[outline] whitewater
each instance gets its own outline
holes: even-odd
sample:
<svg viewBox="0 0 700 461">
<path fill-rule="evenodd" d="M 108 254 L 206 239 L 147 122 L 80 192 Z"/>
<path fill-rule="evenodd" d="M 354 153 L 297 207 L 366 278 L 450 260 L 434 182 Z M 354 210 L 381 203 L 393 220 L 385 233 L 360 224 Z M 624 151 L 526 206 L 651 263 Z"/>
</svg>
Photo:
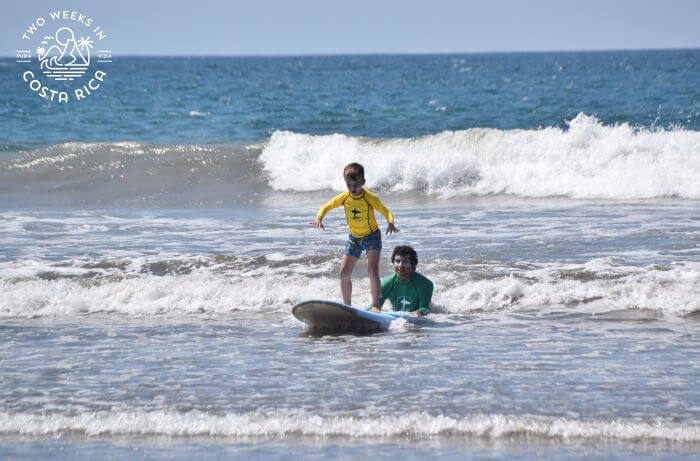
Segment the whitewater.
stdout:
<svg viewBox="0 0 700 461">
<path fill-rule="evenodd" d="M 580 199 L 641 199 L 659 197 L 700 198 L 700 133 L 686 130 L 637 130 L 629 125 L 604 126 L 594 117 L 580 114 L 569 122 L 566 130 L 552 127 L 535 130 L 472 129 L 406 139 L 360 139 L 342 135 L 312 136 L 287 132 L 275 132 L 260 157 L 273 188 L 279 190 L 296 190 L 339 189 L 343 184 L 335 173 L 354 158 L 376 174 L 370 176 L 367 186 L 393 192 L 416 192 L 443 198 L 505 194 L 526 197 L 547 197 L 562 196 Z"/>
</svg>

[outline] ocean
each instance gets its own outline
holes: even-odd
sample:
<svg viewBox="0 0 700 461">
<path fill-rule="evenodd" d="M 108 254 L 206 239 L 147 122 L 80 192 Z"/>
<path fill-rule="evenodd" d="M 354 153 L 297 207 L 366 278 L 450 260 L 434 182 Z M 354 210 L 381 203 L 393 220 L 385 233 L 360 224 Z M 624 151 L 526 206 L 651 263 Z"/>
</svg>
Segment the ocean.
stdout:
<svg viewBox="0 0 700 461">
<path fill-rule="evenodd" d="M 264 458 L 405 458 L 698 459 L 700 450 L 700 50 L 606 52 L 252 57 L 116 57 L 101 88 L 85 100 L 60 103 L 40 98 L 21 78 L 22 64 L 0 58 L 0 458 Z M 355 161 L 365 165 L 367 186 L 393 211 L 400 233 L 384 236 L 380 276 L 392 273 L 389 256 L 394 245 L 410 244 L 418 251 L 418 270 L 436 284 L 430 316 L 421 324 L 395 322 L 388 331 L 368 335 L 311 333 L 290 314 L 293 304 L 308 299 L 341 300 L 338 275 L 347 229 L 341 210 L 330 211 L 323 231 L 309 225 L 321 205 L 343 190 L 342 166 Z M 370 301 L 365 257 L 355 268 L 353 304 L 365 307 Z"/>
</svg>

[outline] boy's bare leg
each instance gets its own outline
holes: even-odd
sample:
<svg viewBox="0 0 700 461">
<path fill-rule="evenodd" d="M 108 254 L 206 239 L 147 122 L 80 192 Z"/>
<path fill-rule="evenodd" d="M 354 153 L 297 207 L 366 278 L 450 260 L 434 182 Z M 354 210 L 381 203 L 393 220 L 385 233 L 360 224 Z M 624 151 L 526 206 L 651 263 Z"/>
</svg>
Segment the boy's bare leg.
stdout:
<svg viewBox="0 0 700 461">
<path fill-rule="evenodd" d="M 351 277 L 355 265 L 358 259 L 352 255 L 344 254 L 341 261 L 340 281 L 343 303 L 347 305 L 351 305 L 352 285 Z"/>
<path fill-rule="evenodd" d="M 368 267 L 368 273 L 373 307 L 379 307 L 380 290 L 379 263 L 380 255 L 381 251 L 376 249 L 367 249 Z"/>
</svg>

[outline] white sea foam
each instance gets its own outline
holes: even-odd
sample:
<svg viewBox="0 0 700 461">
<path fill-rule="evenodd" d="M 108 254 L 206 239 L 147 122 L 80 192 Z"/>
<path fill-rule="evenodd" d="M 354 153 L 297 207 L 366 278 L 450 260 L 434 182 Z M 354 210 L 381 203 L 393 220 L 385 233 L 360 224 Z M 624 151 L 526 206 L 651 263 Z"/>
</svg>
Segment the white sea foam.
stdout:
<svg viewBox="0 0 700 461">
<path fill-rule="evenodd" d="M 374 416 L 325 416 L 299 412 L 258 412 L 217 415 L 195 411 L 184 413 L 169 411 L 132 411 L 91 412 L 74 415 L 19 413 L 0 413 L 0 433 L 37 436 L 83 433 L 87 436 L 124 435 L 245 437 L 254 436 L 266 437 L 309 436 L 367 438 L 444 436 L 475 436 L 495 439 L 516 436 L 530 436 L 546 438 L 577 438 L 631 440 L 657 440 L 675 442 L 700 442 L 700 426 L 660 420 L 651 422 L 626 419 L 586 420 L 524 415 L 478 414 L 460 417 L 414 413 Z"/>
<path fill-rule="evenodd" d="M 35 280 L 12 283 L 0 280 L 0 292 L 4 293 L 0 301 L 0 316 L 23 317 L 34 317 L 97 313 L 115 313 L 134 316 L 146 316 L 164 314 L 224 313 L 238 311 L 288 310 L 290 306 L 313 295 L 332 299 L 337 296 L 337 280 L 328 278 L 310 278 L 302 276 L 225 276 L 205 270 L 198 270 L 190 274 L 182 276 L 145 276 L 113 281 L 96 282 L 88 280 L 63 279 L 59 280 Z"/>
<path fill-rule="evenodd" d="M 230 268 L 215 265 L 196 269 L 192 264 L 176 265 L 168 270 L 169 261 L 163 263 L 139 261 L 126 268 L 119 266 L 103 278 L 59 278 L 55 280 L 39 280 L 32 278 L 29 272 L 0 281 L 0 316 L 17 317 L 35 317 L 98 313 L 116 313 L 129 316 L 182 315 L 201 313 L 227 313 L 237 311 L 267 311 L 288 313 L 291 306 L 305 299 L 338 299 L 339 291 L 333 263 L 329 260 L 304 271 L 303 263 L 284 264 L 273 267 L 253 260 L 232 263 Z M 432 312 L 447 314 L 480 311 L 507 312 L 523 310 L 538 310 L 562 306 L 577 307 L 596 301 L 602 310 L 621 309 L 654 310 L 663 315 L 684 316 L 700 311 L 700 264 L 688 262 L 667 268 L 610 266 L 599 260 L 582 266 L 536 268 L 508 276 L 490 276 L 476 279 L 461 270 L 448 270 L 438 262 L 424 262 L 435 284 Z M 369 304 L 369 285 L 366 276 L 358 274 L 354 282 L 354 304 L 360 306 Z M 152 275 L 153 270 L 166 273 L 162 275 Z"/>
<path fill-rule="evenodd" d="M 568 130 L 550 127 L 538 130 L 504 130 L 476 128 L 415 138 L 378 140 L 353 137 L 340 134 L 315 136 L 284 131 L 275 131 L 259 158 L 274 190 L 308 191 L 327 189 L 343 190 L 341 172 L 346 163 L 357 161 L 366 167 L 367 188 L 384 189 L 398 192 L 419 191 L 440 197 L 503 194 L 531 197 L 567 196 L 572 198 L 639 199 L 659 197 L 700 199 L 700 132 L 683 130 L 655 131 L 634 128 L 628 125 L 605 126 L 594 117 L 581 114 L 569 122 Z"/>
<path fill-rule="evenodd" d="M 684 316 L 700 311 L 700 264 L 688 262 L 669 269 L 612 267 L 604 265 L 596 271 L 590 269 L 601 264 L 599 260 L 586 265 L 569 268 L 564 267 L 533 270 L 514 276 L 480 280 L 461 279 L 447 274 L 434 278 L 437 283 L 444 281 L 445 288 L 437 289 L 433 299 L 437 311 L 449 313 L 477 311 L 491 311 L 547 308 L 553 306 L 576 306 L 595 301 L 605 309 L 619 309 L 656 310 L 661 313 L 679 316 Z M 562 277 L 562 272 L 570 274 Z"/>
</svg>

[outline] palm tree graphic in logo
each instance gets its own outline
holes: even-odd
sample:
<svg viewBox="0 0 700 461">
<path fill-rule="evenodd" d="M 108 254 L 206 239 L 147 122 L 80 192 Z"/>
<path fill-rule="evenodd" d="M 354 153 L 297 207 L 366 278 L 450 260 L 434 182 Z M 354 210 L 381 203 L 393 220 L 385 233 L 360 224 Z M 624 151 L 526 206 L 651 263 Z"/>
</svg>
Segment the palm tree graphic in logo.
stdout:
<svg viewBox="0 0 700 461">
<path fill-rule="evenodd" d="M 56 32 L 54 37 L 46 36 L 40 45 L 50 45 L 47 49 L 41 46 L 36 49 L 37 55 L 43 72 L 46 76 L 55 80 L 73 80 L 83 75 L 90 64 L 90 51 L 93 46 L 93 41 L 88 37 L 81 37 L 80 40 L 76 40 L 74 32 L 68 27 L 61 27 Z"/>
</svg>

